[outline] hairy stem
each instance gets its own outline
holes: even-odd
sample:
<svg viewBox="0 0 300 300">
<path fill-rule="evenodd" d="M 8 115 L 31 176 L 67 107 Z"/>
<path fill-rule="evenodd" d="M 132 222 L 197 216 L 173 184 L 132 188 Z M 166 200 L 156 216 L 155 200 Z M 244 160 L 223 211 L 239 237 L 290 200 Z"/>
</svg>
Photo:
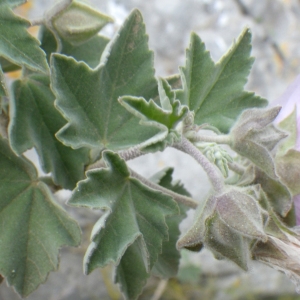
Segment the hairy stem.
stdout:
<svg viewBox="0 0 300 300">
<path fill-rule="evenodd" d="M 147 186 L 151 188 L 159 191 L 172 197 L 176 202 L 181 203 L 191 208 L 196 209 L 198 205 L 198 202 L 197 202 L 191 198 L 174 192 L 155 183 L 149 180 L 137 173 L 131 169 L 130 170 L 131 176 L 137 179 Z"/>
<path fill-rule="evenodd" d="M 143 155 L 148 154 L 146 153 L 141 151 L 139 147 L 137 146 L 124 150 L 118 151 L 118 155 L 123 159 L 126 161 L 136 158 Z M 103 160 L 101 159 L 92 164 L 93 165 L 88 166 L 87 170 L 106 167 L 106 166 Z"/>
<path fill-rule="evenodd" d="M 202 135 L 198 134 L 195 132 L 188 132 L 186 135 L 186 137 L 190 140 L 194 142 L 211 142 L 219 144 L 228 144 L 230 143 L 230 139 L 229 135 Z"/>
<path fill-rule="evenodd" d="M 174 145 L 173 147 L 174 147 L 188 154 L 194 158 L 202 167 L 207 174 L 215 191 L 219 193 L 223 192 L 224 186 L 224 181 L 223 177 L 221 173 L 214 164 L 213 164 L 190 142 L 187 138 L 183 137 L 181 142 Z"/>
<path fill-rule="evenodd" d="M 228 165 L 229 169 L 240 175 L 243 175 L 245 171 L 245 168 L 238 164 L 233 162 L 228 162 Z"/>
<path fill-rule="evenodd" d="M 39 19 L 35 19 L 30 21 L 32 27 L 33 26 L 37 26 L 45 24 L 44 23 L 44 18 L 37 18 Z"/>
</svg>

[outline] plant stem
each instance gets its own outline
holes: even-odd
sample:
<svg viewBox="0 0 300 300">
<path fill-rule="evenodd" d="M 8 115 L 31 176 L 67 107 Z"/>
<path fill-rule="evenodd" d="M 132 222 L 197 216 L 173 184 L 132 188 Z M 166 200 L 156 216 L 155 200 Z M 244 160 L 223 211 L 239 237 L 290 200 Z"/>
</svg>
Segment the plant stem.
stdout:
<svg viewBox="0 0 300 300">
<path fill-rule="evenodd" d="M 152 300 L 159 300 L 164 292 L 167 286 L 168 282 L 168 280 L 166 279 L 161 279 L 159 283 L 151 299 Z"/>
<path fill-rule="evenodd" d="M 228 165 L 229 169 L 240 175 L 243 175 L 245 171 L 245 168 L 238 164 L 233 162 L 228 162 Z"/>
<path fill-rule="evenodd" d="M 147 186 L 155 190 L 161 191 L 163 193 L 168 195 L 172 197 L 176 202 L 181 203 L 191 208 L 196 209 L 198 205 L 198 202 L 197 202 L 191 198 L 174 192 L 155 183 L 149 180 L 137 173 L 131 169 L 130 170 L 131 176 L 137 179 Z"/>
<path fill-rule="evenodd" d="M 30 21 L 32 27 L 33 26 L 37 26 L 45 24 L 44 23 L 44 18 L 38 18 Z"/>
<path fill-rule="evenodd" d="M 118 151 L 118 155 L 123 159 L 126 161 L 136 158 L 143 155 L 148 154 L 146 153 L 141 151 L 139 147 L 137 146 L 124 150 Z M 101 159 L 91 165 L 87 167 L 87 170 L 99 168 L 105 168 L 106 166 L 103 160 Z"/>
<path fill-rule="evenodd" d="M 202 135 L 198 134 L 195 132 L 188 132 L 186 135 L 186 137 L 194 142 L 211 142 L 219 144 L 228 144 L 230 143 L 230 139 L 229 135 Z"/>
<path fill-rule="evenodd" d="M 224 188 L 224 180 L 222 175 L 215 165 L 214 165 L 185 137 L 182 137 L 182 141 L 172 146 L 188 154 L 194 158 L 202 167 L 207 174 L 215 191 L 218 193 L 222 193 Z"/>
</svg>

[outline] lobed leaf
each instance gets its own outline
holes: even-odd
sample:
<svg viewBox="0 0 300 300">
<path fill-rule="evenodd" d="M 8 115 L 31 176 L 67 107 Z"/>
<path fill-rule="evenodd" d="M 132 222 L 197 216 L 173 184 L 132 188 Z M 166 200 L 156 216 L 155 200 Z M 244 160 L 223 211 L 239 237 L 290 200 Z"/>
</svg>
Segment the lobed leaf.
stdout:
<svg viewBox="0 0 300 300">
<path fill-rule="evenodd" d="M 8 144 L 4 139 L 0 139 L 0 217 L 1 221 L 0 226 L 0 272 L 6 279 L 9 285 L 12 285 L 22 297 L 26 297 L 45 281 L 49 272 L 58 269 L 58 251 L 60 247 L 64 245 L 77 246 L 80 242 L 80 229 L 75 221 L 69 217 L 65 211 L 56 203 L 50 191 L 46 185 L 38 180 L 36 171 L 33 164 L 23 157 L 17 157 L 11 150 Z"/>
<path fill-rule="evenodd" d="M 37 40 L 28 33 L 26 29 L 30 26 L 30 23 L 26 20 L 14 14 L 11 9 L 8 5 L 0 5 L 0 56 L 17 65 L 23 66 L 32 70 L 44 73 L 48 73 L 48 65 L 45 57 L 45 53 L 40 49 L 38 40 Z M 17 4 L 21 1 L 15 1 L 13 3 Z"/>
<path fill-rule="evenodd" d="M 190 46 L 186 53 L 186 66 L 180 69 L 181 77 L 183 88 L 177 91 L 177 97 L 181 100 L 182 104 L 187 105 L 191 111 L 195 112 L 195 123 L 198 124 L 208 123 L 223 132 L 227 133 L 239 114 L 245 109 L 251 107 L 259 107 L 266 106 L 267 101 L 251 93 L 243 91 L 253 60 L 250 56 L 251 46 L 251 35 L 249 30 L 245 29 L 229 50 L 221 59 L 217 64 L 213 62 L 208 51 L 206 51 L 204 44 L 196 34 L 192 32 Z"/>
<path fill-rule="evenodd" d="M 186 216 L 186 208 L 182 205 L 178 204 L 180 210 L 180 214 L 172 216 L 167 216 L 166 220 L 169 232 L 169 240 L 162 243 L 162 253 L 158 257 L 158 259 L 151 271 L 152 273 L 161 277 L 166 278 L 175 277 L 177 274 L 179 265 L 179 261 L 181 257 L 180 252 L 176 249 L 176 244 L 180 234 L 179 225 Z M 172 183 L 172 178 L 173 168 L 169 168 L 159 172 L 151 178 L 154 181 L 158 184 L 175 192 L 186 196 L 190 196 L 190 193 L 185 189 L 183 185 L 179 182 Z"/>
<path fill-rule="evenodd" d="M 137 180 L 131 177 L 124 161 L 117 154 L 105 150 L 103 157 L 108 167 L 107 169 L 97 169 L 87 172 L 87 179 L 79 183 L 68 204 L 79 206 L 84 206 L 105 211 L 94 227 L 91 237 L 92 241 L 84 258 L 85 272 L 89 273 L 99 267 L 103 267 L 111 262 L 117 265 L 117 279 L 124 288 L 123 293 L 133 295 L 131 299 L 135 299 L 141 290 L 145 281 L 162 250 L 162 242 L 168 240 L 168 228 L 166 222 L 166 216 L 179 213 L 177 204 L 168 196 L 145 186 Z M 132 251 L 141 254 L 133 256 Z M 133 269 L 128 272 L 129 264 Z M 136 284 L 130 284 L 133 279 Z"/>
<path fill-rule="evenodd" d="M 67 145 L 77 148 L 84 146 L 113 149 L 113 150 L 127 148 L 143 142 L 157 134 L 158 130 L 150 127 L 141 127 L 137 118 L 123 108 L 117 101 L 120 96 L 127 95 L 139 96 L 147 99 L 154 98 L 157 94 L 157 85 L 154 75 L 152 52 L 149 51 L 142 17 L 139 11 L 134 10 L 125 22 L 117 36 L 110 42 L 102 56 L 102 61 L 97 69 L 92 70 L 85 64 L 58 54 L 53 55 L 51 63 L 52 69 L 52 88 L 57 98 L 56 105 L 68 122 L 57 134 L 58 139 Z"/>
<path fill-rule="evenodd" d="M 55 183 L 67 189 L 73 189 L 78 181 L 84 178 L 84 165 L 88 162 L 89 158 L 88 149 L 81 149 L 75 150 L 64 145 L 56 139 L 55 134 L 66 122 L 54 106 L 54 96 L 49 87 L 50 82 L 47 76 L 35 74 L 31 74 L 30 76 L 14 82 L 12 87 L 13 91 L 11 99 L 10 112 L 10 116 L 9 135 L 12 148 L 18 155 L 29 149 L 34 147 L 39 155 L 42 167 L 45 173 L 52 172 Z"/>
</svg>

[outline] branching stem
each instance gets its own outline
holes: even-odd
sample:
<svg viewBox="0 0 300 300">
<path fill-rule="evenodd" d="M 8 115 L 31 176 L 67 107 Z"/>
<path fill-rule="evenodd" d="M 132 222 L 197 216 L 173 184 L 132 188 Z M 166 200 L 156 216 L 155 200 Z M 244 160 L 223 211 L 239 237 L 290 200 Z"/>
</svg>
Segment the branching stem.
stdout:
<svg viewBox="0 0 300 300">
<path fill-rule="evenodd" d="M 197 202 L 191 198 L 174 192 L 155 183 L 149 180 L 137 173 L 131 169 L 130 170 L 131 176 L 137 179 L 147 186 L 151 188 L 162 192 L 172 197 L 176 202 L 181 203 L 191 208 L 196 209 L 198 205 L 198 202 Z"/>
<path fill-rule="evenodd" d="M 215 165 L 210 162 L 187 138 L 183 137 L 181 142 L 174 145 L 174 147 L 188 154 L 194 158 L 202 167 L 207 174 L 215 191 L 218 193 L 222 193 L 224 188 L 224 180 L 222 175 Z"/>
</svg>

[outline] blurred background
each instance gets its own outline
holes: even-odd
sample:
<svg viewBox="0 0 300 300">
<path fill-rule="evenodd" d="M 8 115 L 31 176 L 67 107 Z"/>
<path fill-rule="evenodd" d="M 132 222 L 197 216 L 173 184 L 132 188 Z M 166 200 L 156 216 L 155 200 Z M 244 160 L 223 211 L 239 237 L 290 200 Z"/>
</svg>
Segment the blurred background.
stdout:
<svg viewBox="0 0 300 300">
<path fill-rule="evenodd" d="M 188 46 L 191 31 L 195 31 L 205 43 L 215 62 L 224 54 L 244 27 L 250 27 L 253 37 L 253 46 L 252 55 L 256 58 L 246 88 L 266 98 L 271 102 L 279 97 L 300 72 L 300 0 L 116 0 L 90 0 L 91 5 L 114 18 L 115 23 L 106 27 L 101 33 L 111 37 L 133 8 L 139 8 L 143 15 L 149 37 L 149 44 L 155 55 L 156 76 L 167 76 L 178 72 L 178 66 L 184 65 L 185 50 Z M 255 263 L 248 274 L 242 271 L 232 263 L 215 260 L 209 252 L 205 250 L 198 254 L 184 252 L 178 277 L 165 282 L 152 277 L 140 299 L 156 300 L 160 299 L 189 300 L 196 299 L 229 300 L 276 299 L 281 300 L 300 299 L 300 295 L 296 295 L 294 285 L 282 274 L 261 264 Z M 87 277 L 82 273 L 82 259 L 89 240 L 90 231 L 97 218 L 97 213 L 84 210 L 76 210 L 64 207 L 78 220 L 83 230 L 83 245 L 76 249 L 64 248 L 61 252 L 61 262 L 59 271 L 50 274 L 47 282 L 26 299 L 31 300 L 96 300 L 122 299 L 117 288 L 111 283 L 112 273 L 109 267 L 103 270 L 97 270 Z M 209 182 L 199 166 L 191 158 L 171 149 L 167 149 L 162 153 L 150 154 L 130 162 L 130 166 L 144 176 L 151 176 L 160 169 L 171 166 L 175 168 L 174 179 L 181 180 L 194 197 L 199 201 L 208 195 L 210 187 Z M 55 2 L 47 0 L 32 0 L 15 11 L 31 20 L 42 17 L 44 11 Z M 20 299 L 4 282 L 0 287 L 0 300 Z M 63 206 L 69 194 L 65 192 L 56 195 Z M 192 217 L 191 211 L 188 220 L 181 226 L 184 231 Z M 37 35 L 38 26 L 29 29 L 32 34 Z"/>
</svg>

